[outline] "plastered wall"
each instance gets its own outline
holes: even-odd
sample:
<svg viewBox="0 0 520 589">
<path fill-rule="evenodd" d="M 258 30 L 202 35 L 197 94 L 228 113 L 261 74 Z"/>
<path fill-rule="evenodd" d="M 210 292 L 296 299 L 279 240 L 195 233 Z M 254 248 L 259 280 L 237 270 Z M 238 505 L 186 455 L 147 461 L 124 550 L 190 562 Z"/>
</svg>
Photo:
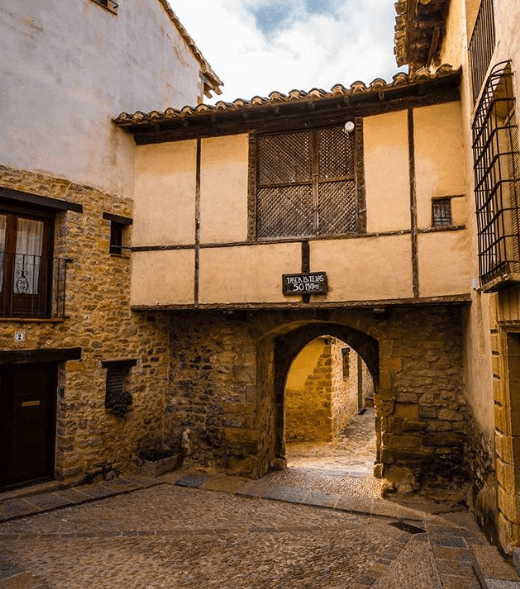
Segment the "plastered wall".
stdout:
<svg viewBox="0 0 520 589">
<path fill-rule="evenodd" d="M 374 301 L 395 301 L 414 298 L 414 273 L 418 275 L 420 297 L 435 297 L 461 295 L 469 292 L 471 281 L 468 265 L 469 242 L 464 228 L 467 222 L 467 181 L 464 174 L 463 139 L 460 106 L 455 102 L 415 109 L 411 128 L 407 110 L 364 118 L 363 126 L 367 229 L 365 237 L 309 240 L 310 272 L 327 272 L 329 289 L 327 294 L 312 295 L 311 303 Z M 294 240 L 255 241 L 248 232 L 252 214 L 249 191 L 249 135 L 242 134 L 139 146 L 137 150 L 134 244 L 140 250 L 135 253 L 132 280 L 132 304 L 139 307 L 156 306 L 295 304 L 302 301 L 297 297 L 288 297 L 282 293 L 282 275 L 302 272 L 301 244 Z M 451 196 L 453 225 L 450 231 L 438 230 L 430 234 L 432 223 L 432 199 Z M 411 147 L 414 146 L 415 182 L 410 182 Z M 411 206 L 415 198 L 418 222 L 412 223 L 414 212 Z M 412 227 L 420 232 L 414 246 Z M 160 268 L 161 276 L 156 276 L 155 267 Z M 169 265 L 171 273 L 165 277 Z"/>
<path fill-rule="evenodd" d="M 0 163 L 16 168 L 44 172 L 125 196 L 132 197 L 134 148 L 133 138 L 109 122 L 121 112 L 147 111 L 196 104 L 199 91 L 199 65 L 158 0 L 127 0 L 120 2 L 117 15 L 91 0 L 77 0 L 73 2 L 26 0 L 23 2 L 3 2 L 0 7 L 0 52 L 3 58 L 0 64 L 2 116 L 0 123 Z"/>
<path fill-rule="evenodd" d="M 409 156 L 407 110 L 371 117 L 364 119 L 364 157 L 367 207 L 367 231 L 371 233 L 386 231 L 409 229 L 411 224 L 410 207 Z"/>
</svg>

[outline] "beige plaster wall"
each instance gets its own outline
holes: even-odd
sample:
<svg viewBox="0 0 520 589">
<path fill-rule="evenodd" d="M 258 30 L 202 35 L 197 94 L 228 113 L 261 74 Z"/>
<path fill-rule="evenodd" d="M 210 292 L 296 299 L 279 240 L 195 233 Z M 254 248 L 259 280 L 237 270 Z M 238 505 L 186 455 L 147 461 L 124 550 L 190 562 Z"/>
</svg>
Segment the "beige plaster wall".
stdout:
<svg viewBox="0 0 520 589">
<path fill-rule="evenodd" d="M 418 225 L 420 229 L 431 226 L 431 203 L 432 197 L 457 195 L 466 194 L 468 188 L 464 171 L 465 163 L 463 147 L 461 105 L 457 102 L 450 103 L 414 109 L 417 210 Z"/>
<path fill-rule="evenodd" d="M 367 213 L 367 229 L 369 233 L 376 232 L 409 229 L 411 224 L 410 209 L 409 160 L 407 110 L 364 118 L 364 155 Z"/>
<path fill-rule="evenodd" d="M 466 45 L 466 40 L 465 5 L 464 7 L 465 0 L 451 0 L 450 2 L 445 34 L 441 51 L 441 56 L 440 60 L 442 64 L 450 64 L 455 68 L 462 66 L 463 56 L 463 50 Z"/>
<path fill-rule="evenodd" d="M 203 139 L 201 146 L 201 190 L 200 194 L 201 224 L 201 243 L 226 243 L 246 240 L 247 236 L 248 172 L 248 162 L 249 144 L 248 133 L 229 136 Z"/>
<path fill-rule="evenodd" d="M 133 246 L 180 245 L 194 244 L 195 240 L 196 144 L 196 140 L 141 146 L 137 148 Z"/>
<path fill-rule="evenodd" d="M 311 271 L 327 271 L 329 291 L 325 298 L 321 295 L 312 296 L 313 300 L 341 301 L 382 300 L 413 297 L 410 235 L 344 240 L 313 241 L 310 245 Z"/>
<path fill-rule="evenodd" d="M 285 243 L 243 247 L 238 246 L 234 247 L 202 249 L 200 253 L 200 296 L 199 300 L 201 304 L 226 303 L 280 302 L 286 300 L 282 293 L 282 274 L 300 273 L 301 267 L 301 247 L 299 243 Z"/>
<path fill-rule="evenodd" d="M 132 256 L 132 263 L 130 304 L 134 306 L 182 305 L 194 303 L 194 285 L 195 255 L 193 250 L 169 250 L 165 251 L 143 252 L 134 252 Z"/>
<path fill-rule="evenodd" d="M 438 232 L 418 235 L 419 269 L 419 285 L 421 297 L 429 297 L 462 294 L 468 293 L 471 289 L 471 277 L 468 260 L 469 254 L 469 235 L 467 231 L 452 231 L 448 232 Z"/>
<path fill-rule="evenodd" d="M 59 0 L 25 0 L 21 2 L 3 2 L 0 6 L 0 65 L 2 116 L 0 122 L 0 165 L 43 172 L 125 196 L 132 197 L 134 172 L 134 139 L 111 123 L 111 119 L 121 112 L 160 110 L 196 103 L 199 92 L 199 65 L 158 0 L 127 0 L 120 2 L 117 16 L 92 0 L 65 2 Z"/>
<path fill-rule="evenodd" d="M 324 338 L 316 338 L 307 344 L 296 357 L 293 361 L 287 376 L 286 384 L 286 388 L 291 390 L 304 387 L 306 380 L 316 367 L 320 357 L 326 346 Z"/>
</svg>

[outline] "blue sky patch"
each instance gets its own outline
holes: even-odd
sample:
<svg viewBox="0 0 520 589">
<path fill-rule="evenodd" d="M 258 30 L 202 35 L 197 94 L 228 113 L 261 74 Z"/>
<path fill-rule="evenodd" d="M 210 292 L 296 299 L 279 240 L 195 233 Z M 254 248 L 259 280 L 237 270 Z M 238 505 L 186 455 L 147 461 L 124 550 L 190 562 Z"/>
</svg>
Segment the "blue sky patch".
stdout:
<svg viewBox="0 0 520 589">
<path fill-rule="evenodd" d="M 252 14 L 254 15 L 257 27 L 266 35 L 271 34 L 289 26 L 296 21 L 306 21 L 310 16 L 320 14 L 331 15 L 336 13 L 335 7 L 342 3 L 337 0 L 321 0 L 279 1 L 274 0 L 272 1 L 263 2 L 255 9 L 251 9 Z"/>
</svg>

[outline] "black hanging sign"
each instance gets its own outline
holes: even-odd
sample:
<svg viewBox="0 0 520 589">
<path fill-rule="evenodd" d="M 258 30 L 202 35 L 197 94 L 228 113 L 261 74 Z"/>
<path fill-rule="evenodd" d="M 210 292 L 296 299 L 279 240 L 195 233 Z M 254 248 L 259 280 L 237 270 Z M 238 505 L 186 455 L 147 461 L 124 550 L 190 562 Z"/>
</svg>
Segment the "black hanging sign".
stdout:
<svg viewBox="0 0 520 589">
<path fill-rule="evenodd" d="M 325 272 L 313 272 L 315 273 L 295 274 L 285 274 L 282 276 L 283 280 L 283 295 L 289 295 L 316 294 L 325 294 L 328 290 L 327 277 Z"/>
</svg>

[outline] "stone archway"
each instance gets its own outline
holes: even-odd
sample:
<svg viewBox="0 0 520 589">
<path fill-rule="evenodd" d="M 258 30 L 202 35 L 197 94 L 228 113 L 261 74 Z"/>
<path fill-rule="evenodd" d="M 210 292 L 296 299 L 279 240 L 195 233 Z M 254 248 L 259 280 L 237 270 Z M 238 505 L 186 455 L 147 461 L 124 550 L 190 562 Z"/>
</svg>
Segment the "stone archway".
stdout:
<svg viewBox="0 0 520 589">
<path fill-rule="evenodd" d="M 379 344 L 376 339 L 360 331 L 345 325 L 325 322 L 314 322 L 297 327 L 275 338 L 274 343 L 274 375 L 275 423 L 276 438 L 275 443 L 275 454 L 278 465 L 284 465 L 286 461 L 285 434 L 285 384 L 291 365 L 299 353 L 312 341 L 321 336 L 330 336 L 347 343 L 359 354 L 365 363 L 373 379 L 376 392 L 379 380 Z M 380 420 L 376 412 L 377 460 L 379 460 L 380 434 Z"/>
</svg>

